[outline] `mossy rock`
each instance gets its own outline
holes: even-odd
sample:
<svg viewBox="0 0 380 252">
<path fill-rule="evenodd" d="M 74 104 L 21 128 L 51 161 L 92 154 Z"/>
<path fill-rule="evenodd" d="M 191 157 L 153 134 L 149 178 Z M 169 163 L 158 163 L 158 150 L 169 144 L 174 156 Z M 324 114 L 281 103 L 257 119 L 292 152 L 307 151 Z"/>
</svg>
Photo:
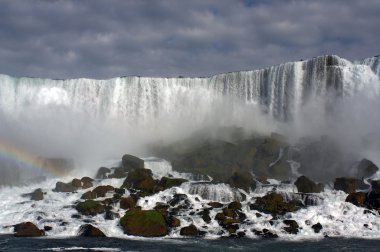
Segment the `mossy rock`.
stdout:
<svg viewBox="0 0 380 252">
<path fill-rule="evenodd" d="M 199 232 L 196 226 L 192 224 L 191 225 L 181 228 L 180 233 L 181 236 L 198 236 L 199 234 Z"/>
<path fill-rule="evenodd" d="M 255 210 L 276 216 L 277 215 L 282 215 L 288 212 L 293 212 L 297 210 L 298 209 L 297 205 L 293 202 L 284 202 L 283 196 L 281 194 L 275 193 L 273 192 L 268 194 L 263 197 L 259 197 L 257 198 L 255 203 L 250 205 L 251 210 Z"/>
<path fill-rule="evenodd" d="M 126 234 L 131 235 L 149 237 L 157 237 L 164 236 L 168 234 L 168 229 L 167 224 L 163 215 L 159 211 L 153 210 L 146 210 L 132 209 L 127 211 L 124 216 L 120 219 L 120 223 L 123 229 Z"/>
<path fill-rule="evenodd" d="M 86 215 L 90 215 L 94 216 L 98 214 L 106 212 L 105 211 L 105 206 L 98 202 L 93 200 L 86 200 L 86 201 L 78 203 L 75 208 L 80 213 Z"/>
<path fill-rule="evenodd" d="M 162 177 L 158 184 L 158 186 L 164 190 L 169 188 L 179 186 L 183 183 L 188 181 L 188 180 L 180 178 L 174 178 Z"/>
<path fill-rule="evenodd" d="M 124 209 L 128 209 L 133 208 L 135 207 L 137 202 L 136 201 L 133 197 L 129 196 L 130 197 L 122 198 L 120 200 L 120 208 Z"/>
<path fill-rule="evenodd" d="M 152 171 L 148 169 L 135 169 L 130 171 L 122 186 L 124 188 L 139 190 L 140 190 L 147 193 L 152 193 L 155 191 L 156 183 L 152 175 Z"/>
<path fill-rule="evenodd" d="M 144 160 L 141 159 L 135 156 L 127 154 L 124 154 L 122 158 L 122 166 L 125 170 L 130 171 L 128 170 L 139 169 L 143 169 L 144 167 Z"/>
</svg>

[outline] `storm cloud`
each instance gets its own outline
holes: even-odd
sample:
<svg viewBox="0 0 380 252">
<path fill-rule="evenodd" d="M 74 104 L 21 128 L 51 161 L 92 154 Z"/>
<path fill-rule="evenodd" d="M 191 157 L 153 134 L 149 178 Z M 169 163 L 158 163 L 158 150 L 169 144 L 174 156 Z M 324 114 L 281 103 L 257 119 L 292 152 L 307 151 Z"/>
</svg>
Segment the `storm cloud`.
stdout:
<svg viewBox="0 0 380 252">
<path fill-rule="evenodd" d="M 306 0 L 292 1 L 240 1 L 224 0 L 218 1 L 208 0 L 190 1 L 170 0 L 156 1 L 80 0 L 34 0 L 24 1 L 0 0 L 0 73 L 16 76 L 25 76 L 59 78 L 72 78 L 85 77 L 103 79 L 119 76 L 131 75 L 150 76 L 209 76 L 217 73 L 247 69 L 255 69 L 281 63 L 324 54 L 335 54 L 350 59 L 359 59 L 379 54 L 380 50 L 378 26 L 380 22 L 380 1 L 374 0 L 361 1 L 347 0 L 311 1 Z"/>
</svg>

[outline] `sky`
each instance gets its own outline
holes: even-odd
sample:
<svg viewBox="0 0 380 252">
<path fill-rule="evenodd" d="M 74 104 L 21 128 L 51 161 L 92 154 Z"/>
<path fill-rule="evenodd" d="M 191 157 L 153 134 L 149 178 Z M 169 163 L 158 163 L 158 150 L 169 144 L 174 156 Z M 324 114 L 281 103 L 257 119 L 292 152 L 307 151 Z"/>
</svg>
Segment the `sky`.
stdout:
<svg viewBox="0 0 380 252">
<path fill-rule="evenodd" d="M 380 0 L 322 0 L 318 1 L 304 0 L 191 0 L 166 0 L 158 1 L 138 0 L 134 1 L 122 0 L 0 0 L 0 73 L 16 76 L 26 76 L 64 79 L 82 77 L 100 79 L 131 75 L 158 77 L 194 76 L 209 76 L 219 73 L 242 70 L 251 70 L 326 54 L 335 54 L 351 60 L 369 57 L 380 54 Z"/>
</svg>

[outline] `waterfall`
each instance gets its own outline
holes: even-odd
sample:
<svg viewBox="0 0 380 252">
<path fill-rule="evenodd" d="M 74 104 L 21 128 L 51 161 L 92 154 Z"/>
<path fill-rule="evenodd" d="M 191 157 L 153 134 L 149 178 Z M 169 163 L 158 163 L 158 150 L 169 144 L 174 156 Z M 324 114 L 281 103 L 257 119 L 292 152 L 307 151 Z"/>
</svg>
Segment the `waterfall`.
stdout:
<svg viewBox="0 0 380 252">
<path fill-rule="evenodd" d="M 359 62 L 352 63 L 337 56 L 321 56 L 307 60 L 287 63 L 258 70 L 236 72 L 221 74 L 206 78 L 169 78 L 123 77 L 106 80 L 78 79 L 57 80 L 34 78 L 15 78 L 5 75 L 0 75 L 0 111 L 14 117 L 21 116 L 25 111 L 33 109 L 38 110 L 47 106 L 59 108 L 81 113 L 104 120 L 114 119 L 141 124 L 151 123 L 154 118 L 169 118 L 176 117 L 179 113 L 184 114 L 196 122 L 201 122 L 212 112 L 212 108 L 224 104 L 227 97 L 244 105 L 257 105 L 263 111 L 276 119 L 284 121 L 294 120 L 300 107 L 313 97 L 323 97 L 330 93 L 339 96 L 351 95 L 377 79 L 380 74 L 379 57 L 370 58 Z M 237 108 L 232 106 L 232 115 Z"/>
</svg>

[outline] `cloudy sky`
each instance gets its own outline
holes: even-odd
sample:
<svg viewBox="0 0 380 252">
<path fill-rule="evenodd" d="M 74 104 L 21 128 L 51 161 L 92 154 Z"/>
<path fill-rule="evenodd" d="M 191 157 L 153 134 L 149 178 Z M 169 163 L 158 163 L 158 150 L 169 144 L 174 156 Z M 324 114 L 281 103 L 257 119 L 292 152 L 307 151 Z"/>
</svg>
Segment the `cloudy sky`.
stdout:
<svg viewBox="0 0 380 252">
<path fill-rule="evenodd" d="M 16 76 L 35 76 L 55 78 L 67 78 L 86 77 L 102 79 L 128 75 L 155 76 L 207 76 L 218 73 L 246 69 L 255 69 L 285 62 L 298 60 L 324 54 L 336 54 L 349 59 L 359 59 L 380 54 L 380 0 L 328 0 L 324 1 L 294 0 L 273 1 L 269 0 L 201 0 L 197 1 L 181 0 L 146 1 L 142 0 L 80 0 L 0 0 L 0 73 Z"/>
</svg>

